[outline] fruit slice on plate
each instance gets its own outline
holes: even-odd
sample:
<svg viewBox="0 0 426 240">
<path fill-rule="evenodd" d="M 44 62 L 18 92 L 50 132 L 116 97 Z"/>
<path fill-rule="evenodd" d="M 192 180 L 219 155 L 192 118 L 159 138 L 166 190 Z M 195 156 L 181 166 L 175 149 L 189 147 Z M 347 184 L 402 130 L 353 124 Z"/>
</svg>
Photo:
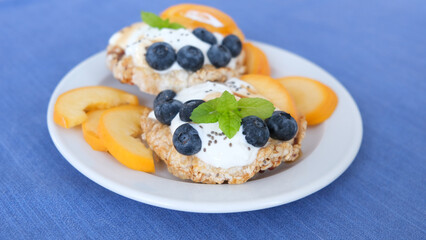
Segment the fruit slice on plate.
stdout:
<svg viewBox="0 0 426 240">
<path fill-rule="evenodd" d="M 296 76 L 291 76 L 278 79 L 285 87 L 289 92 L 291 94 L 300 113 L 304 115 L 306 118 L 308 125 L 315 125 L 321 123 L 330 117 L 334 111 L 337 105 L 338 101 L 337 96 L 334 91 L 327 86 L 320 82 L 309 78 Z"/>
<path fill-rule="evenodd" d="M 245 63 L 246 69 L 247 74 L 255 74 L 270 75 L 270 68 L 267 57 L 266 56 L 263 52 L 262 50 L 255 46 L 251 43 L 246 42 L 243 46 L 244 51 L 246 55 Z"/>
<path fill-rule="evenodd" d="M 87 118 L 86 112 L 93 110 L 104 109 L 127 104 L 137 105 L 138 101 L 137 97 L 124 91 L 109 87 L 99 86 L 92 86 L 90 87 L 84 87 L 71 90 L 60 95 L 57 100 L 54 107 L 54 121 L 59 125 L 66 128 L 70 128 L 78 125 L 84 122 Z"/>
<path fill-rule="evenodd" d="M 140 137 L 142 133 L 140 123 L 140 119 L 143 114 L 150 111 L 148 108 L 141 106 L 133 106 L 130 105 L 126 106 L 121 106 L 107 110 L 101 116 L 99 124 L 99 134 L 102 141 L 109 153 L 124 165 L 132 169 L 147 172 L 155 172 L 153 157 L 152 151 L 143 144 Z"/>
<path fill-rule="evenodd" d="M 291 96 L 286 89 L 280 82 L 275 79 L 265 75 L 252 74 L 248 74 L 240 77 L 240 79 L 247 82 L 253 86 L 259 94 L 263 96 L 273 103 L 275 107 L 290 114 L 297 122 L 299 119 L 299 115 L 297 111 L 296 107 Z"/>
<path fill-rule="evenodd" d="M 86 141 L 92 148 L 93 149 L 97 151 L 107 151 L 106 147 L 105 146 L 99 136 L 98 130 L 99 122 L 101 115 L 107 110 L 95 110 L 88 113 L 87 114 L 88 118 L 82 123 L 82 128 L 83 136 Z"/>
<path fill-rule="evenodd" d="M 212 32 L 218 32 L 224 35 L 233 34 L 239 37 L 242 42 L 244 40 L 244 36 L 242 32 L 238 27 L 231 17 L 219 10 L 215 8 L 203 5 L 193 4 L 180 4 L 169 7 L 161 13 L 161 18 L 170 20 L 170 22 L 176 22 L 181 24 L 187 28 L 194 29 L 198 27 L 202 27 Z"/>
</svg>

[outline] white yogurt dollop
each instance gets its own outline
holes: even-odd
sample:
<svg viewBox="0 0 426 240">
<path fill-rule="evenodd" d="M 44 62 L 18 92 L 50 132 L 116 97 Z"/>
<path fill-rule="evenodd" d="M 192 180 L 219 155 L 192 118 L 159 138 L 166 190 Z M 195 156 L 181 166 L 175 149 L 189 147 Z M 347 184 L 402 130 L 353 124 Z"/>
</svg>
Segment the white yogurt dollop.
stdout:
<svg viewBox="0 0 426 240">
<path fill-rule="evenodd" d="M 215 123 L 206 123 L 200 124 L 190 123 L 193 128 L 197 130 L 202 142 L 201 150 L 195 155 L 201 160 L 215 167 L 219 167 L 225 169 L 238 166 L 244 166 L 250 164 L 256 159 L 259 149 L 246 142 L 245 137 L 242 133 L 242 126 L 233 138 L 230 139 L 226 137 L 219 127 L 219 123 Z M 178 93 L 175 99 L 184 102 L 195 99 L 208 99 L 210 94 L 220 96 L 224 91 L 233 92 L 231 88 L 225 85 L 231 81 L 235 81 L 232 85 L 243 85 L 247 86 L 247 84 L 238 79 L 232 78 L 224 84 L 219 83 L 207 82 L 185 89 Z M 170 127 L 172 135 L 179 126 L 186 123 L 180 120 L 179 113 L 172 121 Z M 156 119 L 152 111 L 148 117 Z"/>
<path fill-rule="evenodd" d="M 193 33 L 191 29 L 170 29 L 166 28 L 160 29 L 151 27 L 144 23 L 139 23 L 133 25 L 127 29 L 116 33 L 110 38 L 109 43 L 111 45 L 117 45 L 121 47 L 125 50 L 125 55 L 131 56 L 136 66 L 146 67 L 145 54 L 147 45 L 151 45 L 152 42 L 157 42 L 162 41 L 168 43 L 175 49 L 176 53 L 184 46 L 190 45 L 200 49 L 204 56 L 204 65 L 211 64 L 207 56 L 207 52 L 211 45 L 198 39 Z M 165 70 L 159 71 L 155 71 L 161 74 L 167 73 L 174 70 L 179 70 L 184 69 L 175 61 L 171 67 Z M 236 64 L 236 59 L 233 57 L 226 67 L 235 68 Z M 217 39 L 218 44 L 222 42 L 224 36 L 218 33 L 213 33 Z"/>
</svg>

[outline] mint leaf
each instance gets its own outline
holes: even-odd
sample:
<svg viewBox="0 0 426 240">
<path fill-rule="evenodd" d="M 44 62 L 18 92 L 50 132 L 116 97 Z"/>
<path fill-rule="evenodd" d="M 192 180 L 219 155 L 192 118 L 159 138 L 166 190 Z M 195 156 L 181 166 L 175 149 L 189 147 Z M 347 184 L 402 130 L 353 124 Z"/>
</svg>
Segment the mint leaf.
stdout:
<svg viewBox="0 0 426 240">
<path fill-rule="evenodd" d="M 242 118 L 253 115 L 258 117 L 262 119 L 265 119 L 271 117 L 273 112 L 275 108 L 272 103 L 265 99 L 259 98 L 243 98 L 238 101 L 238 109 L 240 110 L 241 116 Z"/>
<path fill-rule="evenodd" d="M 141 17 L 143 21 L 144 22 L 152 27 L 163 28 L 166 22 L 157 15 L 153 13 L 149 12 L 143 12 L 142 10 L 141 15 Z"/>
<path fill-rule="evenodd" d="M 220 114 L 216 110 L 216 108 L 217 98 L 204 103 L 203 103 L 193 110 L 192 115 L 191 113 L 190 119 L 195 123 L 213 123 L 218 121 Z"/>
<path fill-rule="evenodd" d="M 190 119 L 196 123 L 212 123 L 219 122 L 219 127 L 228 138 L 232 138 L 240 129 L 242 118 L 253 115 L 263 119 L 265 119 L 271 116 L 275 108 L 272 103 L 267 100 L 260 98 L 243 98 L 238 101 L 237 102 L 235 96 L 227 91 L 224 91 L 220 97 L 203 103 L 193 110 Z"/>
<path fill-rule="evenodd" d="M 162 29 L 162 28 L 166 28 L 175 29 L 183 28 L 185 27 L 180 24 L 176 23 L 170 23 L 168 19 L 163 19 L 157 15 L 153 13 L 149 12 L 143 12 L 142 10 L 141 15 L 142 21 L 152 27 Z"/>
<path fill-rule="evenodd" d="M 231 139 L 234 135 L 238 132 L 241 125 L 241 119 L 238 115 L 231 111 L 230 112 L 226 112 L 221 114 L 218 121 L 219 123 L 219 127 L 227 137 Z"/>
<path fill-rule="evenodd" d="M 222 93 L 222 95 L 218 98 L 216 109 L 217 111 L 222 113 L 225 112 L 236 110 L 238 105 L 234 95 L 230 93 L 227 91 L 226 91 Z"/>
</svg>

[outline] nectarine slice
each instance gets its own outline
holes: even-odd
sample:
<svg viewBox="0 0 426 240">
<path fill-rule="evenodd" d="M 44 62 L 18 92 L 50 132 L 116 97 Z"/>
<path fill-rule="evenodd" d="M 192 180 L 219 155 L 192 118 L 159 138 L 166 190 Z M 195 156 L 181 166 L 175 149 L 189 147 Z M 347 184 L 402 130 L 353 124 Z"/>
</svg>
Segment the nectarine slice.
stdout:
<svg viewBox="0 0 426 240">
<path fill-rule="evenodd" d="M 101 140 L 99 136 L 98 129 L 100 118 L 103 112 L 107 111 L 105 110 L 95 110 L 88 113 L 87 114 L 88 118 L 82 123 L 82 128 L 83 136 L 86 141 L 92 148 L 93 149 L 97 151 L 107 151 L 106 147 L 105 146 Z"/>
<path fill-rule="evenodd" d="M 334 91 L 327 86 L 320 82 L 306 77 L 291 76 L 278 79 L 285 87 L 292 96 L 298 109 L 300 113 L 304 115 L 307 121 L 308 125 L 315 125 L 321 123 L 330 117 L 334 111 L 337 105 L 338 101 L 337 96 Z"/>
<path fill-rule="evenodd" d="M 270 68 L 268 60 L 266 56 L 262 50 L 250 43 L 247 42 L 243 44 L 243 49 L 246 55 L 245 61 L 246 71 L 247 74 L 255 74 L 270 75 Z"/>
<path fill-rule="evenodd" d="M 126 106 L 121 106 L 107 110 L 101 116 L 99 124 L 99 134 L 102 141 L 109 153 L 124 165 L 132 169 L 147 172 L 155 172 L 153 157 L 152 151 L 143 144 L 140 137 L 142 133 L 140 122 L 141 115 L 150 111 L 148 108 L 141 106 L 136 106 L 128 105 Z"/>
<path fill-rule="evenodd" d="M 187 28 L 194 29 L 198 27 L 202 27 L 212 32 L 218 32 L 224 35 L 233 34 L 239 37 L 242 42 L 244 40 L 244 36 L 242 32 L 234 21 L 230 16 L 219 10 L 215 8 L 203 5 L 193 4 L 179 4 L 170 7 L 165 10 L 161 13 L 161 18 L 168 19 L 172 22 L 176 22 L 186 27 Z"/>
<path fill-rule="evenodd" d="M 248 74 L 240 77 L 240 79 L 247 82 L 253 86 L 259 94 L 263 96 L 274 104 L 275 107 L 290 114 L 296 121 L 299 121 L 299 115 L 297 111 L 296 107 L 291 96 L 286 89 L 280 82 L 275 79 L 265 75 L 252 74 Z"/>
<path fill-rule="evenodd" d="M 104 109 L 127 104 L 137 105 L 138 101 L 137 97 L 124 91 L 109 87 L 101 86 L 93 86 L 89 87 L 83 87 L 71 90 L 60 95 L 57 100 L 54 107 L 54 122 L 63 127 L 70 128 L 79 125 L 87 119 L 87 115 L 86 112 L 93 110 Z"/>
</svg>

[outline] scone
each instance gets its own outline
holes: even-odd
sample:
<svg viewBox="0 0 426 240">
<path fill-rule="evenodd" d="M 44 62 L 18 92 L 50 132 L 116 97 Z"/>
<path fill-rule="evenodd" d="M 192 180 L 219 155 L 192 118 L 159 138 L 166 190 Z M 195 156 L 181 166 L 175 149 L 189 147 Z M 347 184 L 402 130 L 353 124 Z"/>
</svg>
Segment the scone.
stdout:
<svg viewBox="0 0 426 240">
<path fill-rule="evenodd" d="M 141 117 L 142 138 L 160 159 L 164 161 L 172 174 L 182 179 L 189 179 L 195 182 L 218 184 L 226 183 L 233 184 L 244 183 L 260 171 L 276 167 L 284 161 L 294 161 L 301 155 L 301 145 L 306 129 L 306 121 L 302 118 L 298 120 L 299 124 L 287 113 L 276 109 L 271 116 L 264 120 L 255 116 L 242 117 L 241 126 L 232 138 L 227 137 L 218 122 L 204 123 L 195 123 L 190 120 L 195 117 L 190 111 L 198 111 L 204 102 L 214 99 L 222 98 L 225 91 L 233 94 L 236 99 L 257 98 L 262 98 L 253 86 L 238 79 L 233 78 L 223 83 L 206 82 L 184 89 L 176 94 L 172 91 L 165 91 L 159 94 L 156 99 L 154 111 L 147 112 Z"/>
<path fill-rule="evenodd" d="M 225 36 L 219 33 L 210 32 L 203 28 L 190 29 L 186 28 L 173 29 L 152 27 L 144 22 L 138 22 L 115 33 L 110 39 L 107 49 L 107 65 L 115 77 L 123 83 L 133 84 L 139 87 L 141 91 L 157 95 L 162 90 L 170 89 L 176 91 L 207 81 L 223 82 L 232 77 L 238 77 L 244 73 L 244 54 L 241 41 L 237 36 L 232 34 Z"/>
</svg>

